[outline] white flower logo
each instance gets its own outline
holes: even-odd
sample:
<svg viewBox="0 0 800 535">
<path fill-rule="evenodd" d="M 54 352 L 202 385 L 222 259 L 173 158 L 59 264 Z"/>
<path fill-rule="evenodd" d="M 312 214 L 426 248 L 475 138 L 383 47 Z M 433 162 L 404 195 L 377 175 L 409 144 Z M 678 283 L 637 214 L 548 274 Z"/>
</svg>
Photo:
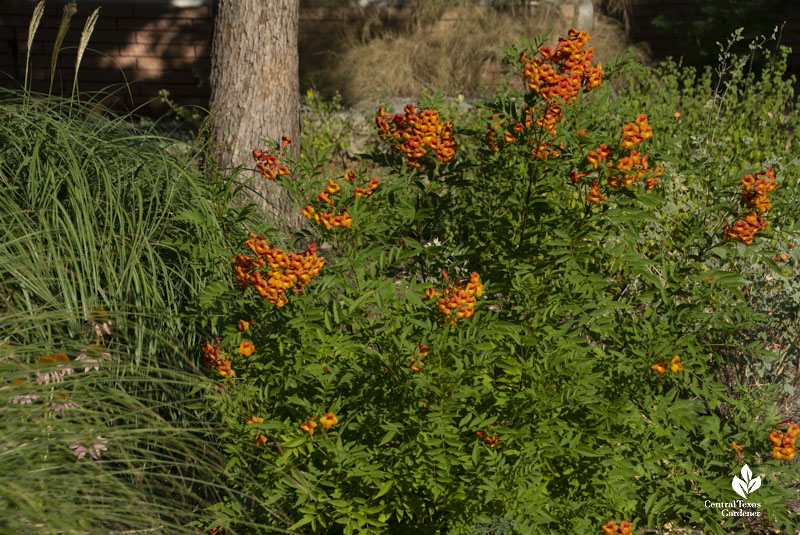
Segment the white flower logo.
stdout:
<svg viewBox="0 0 800 535">
<path fill-rule="evenodd" d="M 742 478 L 735 476 L 732 481 L 732 487 L 735 492 L 746 500 L 748 495 L 754 492 L 761 487 L 761 478 L 759 477 L 753 478 L 751 469 L 746 463 L 742 468 L 741 472 Z"/>
</svg>

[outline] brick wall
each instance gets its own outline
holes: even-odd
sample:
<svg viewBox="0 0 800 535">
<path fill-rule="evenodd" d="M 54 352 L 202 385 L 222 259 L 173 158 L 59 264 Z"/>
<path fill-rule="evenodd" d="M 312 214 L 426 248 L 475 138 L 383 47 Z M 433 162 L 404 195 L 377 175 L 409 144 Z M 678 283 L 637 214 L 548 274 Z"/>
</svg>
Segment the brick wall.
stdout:
<svg viewBox="0 0 800 535">
<path fill-rule="evenodd" d="M 211 7 L 207 5 L 192 7 L 173 7 L 164 4 L 135 2 L 101 3 L 80 1 L 63 43 L 54 81 L 54 92 L 71 90 L 78 43 L 86 18 L 101 4 L 100 15 L 80 66 L 78 81 L 80 91 L 115 90 L 115 97 L 106 103 L 125 110 L 144 105 L 147 111 L 164 111 L 157 94 L 160 89 L 167 88 L 174 99 L 182 104 L 207 106 L 209 93 L 207 78 L 210 71 L 210 57 L 213 26 Z M 16 87 L 24 75 L 28 28 L 35 3 L 21 0 L 4 0 L 0 6 L 0 86 Z M 46 4 L 45 11 L 31 49 L 32 88 L 36 91 L 47 91 L 50 78 L 51 55 L 65 3 L 50 0 Z"/>
</svg>

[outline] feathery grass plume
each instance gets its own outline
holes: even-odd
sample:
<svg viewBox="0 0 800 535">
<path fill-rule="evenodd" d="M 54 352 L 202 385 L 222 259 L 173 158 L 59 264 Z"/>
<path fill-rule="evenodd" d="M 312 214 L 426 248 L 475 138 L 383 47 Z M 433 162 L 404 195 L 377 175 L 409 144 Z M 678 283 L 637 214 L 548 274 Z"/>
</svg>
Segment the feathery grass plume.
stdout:
<svg viewBox="0 0 800 535">
<path fill-rule="evenodd" d="M 81 36 L 77 53 L 72 95 L 74 96 L 77 86 L 77 80 L 79 69 L 83 54 L 88 44 L 91 34 L 93 33 L 94 27 L 99 17 L 99 12 L 102 7 L 98 7 L 94 11 L 87 19 L 83 30 Z"/>
<path fill-rule="evenodd" d="M 65 36 L 68 30 L 71 18 L 76 13 L 77 9 L 76 0 L 73 0 L 65 6 L 55 43 L 54 44 L 51 60 L 51 67 L 50 84 L 48 94 L 52 94 L 52 89 L 57 59 Z"/>
<path fill-rule="evenodd" d="M 29 26 L 27 45 L 26 64 L 24 86 L 27 90 L 27 84 L 30 59 L 30 53 L 33 39 L 42 18 L 45 5 L 45 0 L 41 0 L 35 7 Z"/>
</svg>

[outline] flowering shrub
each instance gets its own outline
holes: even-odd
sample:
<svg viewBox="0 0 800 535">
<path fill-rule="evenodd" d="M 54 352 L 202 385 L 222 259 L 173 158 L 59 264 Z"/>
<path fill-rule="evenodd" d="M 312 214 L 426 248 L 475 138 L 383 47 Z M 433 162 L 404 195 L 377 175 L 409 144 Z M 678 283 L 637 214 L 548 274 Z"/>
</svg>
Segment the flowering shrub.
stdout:
<svg viewBox="0 0 800 535">
<path fill-rule="evenodd" d="M 236 254 L 233 275 L 220 299 L 236 299 L 217 343 L 202 346 L 209 369 L 208 408 L 222 424 L 233 477 L 247 470 L 257 471 L 259 484 L 242 490 L 262 497 L 269 507 L 247 510 L 247 524 L 312 533 L 468 533 L 475 522 L 506 519 L 518 533 L 626 533 L 667 522 L 724 533 L 714 510 L 696 505 L 730 495 L 730 480 L 741 462 L 759 463 L 775 483 L 759 490 L 759 501 L 775 525 L 789 525 L 785 466 L 797 433 L 772 431 L 776 415 L 762 416 L 770 398 L 730 391 L 723 379 L 732 355 L 743 351 L 742 334 L 759 326 L 760 317 L 741 298 L 741 276 L 718 258 L 749 254 L 749 249 L 722 237 L 725 219 L 742 207 L 762 213 L 783 185 L 769 172 L 751 174 L 725 199 L 711 200 L 700 216 L 678 221 L 665 216 L 665 191 L 676 181 L 664 153 L 670 131 L 646 109 L 618 104 L 613 115 L 604 112 L 610 96 L 602 81 L 618 69 L 594 66 L 586 32 L 573 31 L 553 49 L 536 44 L 507 51 L 527 90 L 520 96 L 501 95 L 483 106 L 481 119 L 490 125 L 485 136 L 443 118 L 435 99 L 406 107 L 404 114 L 377 113 L 378 132 L 393 152 L 371 154 L 369 161 L 383 165 L 381 180 L 364 181 L 365 171 L 345 170 L 343 178 L 323 176 L 317 161 L 291 170 L 300 180 L 273 178 L 303 202 L 302 213 L 318 225 L 293 237 L 298 244 L 318 243 L 325 260 L 309 245 L 303 255 L 286 254 L 255 234 L 246 243 L 254 255 Z M 755 361 L 765 356 L 765 347 L 749 343 L 746 357 Z M 766 435 L 782 456 L 768 461 Z M 229 506 L 225 522 L 243 528 Z"/>
<path fill-rule="evenodd" d="M 455 156 L 456 144 L 452 136 L 453 125 L 450 121 L 444 122 L 440 121 L 438 111 L 430 109 L 425 109 L 418 113 L 414 105 L 410 104 L 405 107 L 404 114 L 389 115 L 384 108 L 380 108 L 376 117 L 376 121 L 381 137 L 390 143 L 394 151 L 405 153 L 408 167 L 415 168 L 420 166 L 419 160 L 425 157 L 430 149 L 441 164 L 447 163 Z"/>
</svg>

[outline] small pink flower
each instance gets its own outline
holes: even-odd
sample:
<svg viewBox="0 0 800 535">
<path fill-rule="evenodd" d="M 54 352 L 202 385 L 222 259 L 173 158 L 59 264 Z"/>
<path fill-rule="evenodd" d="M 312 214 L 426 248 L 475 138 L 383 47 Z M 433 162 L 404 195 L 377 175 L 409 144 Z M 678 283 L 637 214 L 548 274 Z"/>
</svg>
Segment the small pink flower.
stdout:
<svg viewBox="0 0 800 535">
<path fill-rule="evenodd" d="M 70 409 L 77 408 L 79 405 L 71 400 L 69 393 L 59 393 L 55 395 L 60 399 L 63 399 L 63 401 L 51 401 L 50 406 L 54 413 L 56 414 L 70 410 Z"/>
<path fill-rule="evenodd" d="M 31 404 L 37 400 L 41 397 L 37 395 L 18 395 L 16 396 L 12 396 L 8 399 L 11 403 L 23 405 L 27 404 Z"/>
<path fill-rule="evenodd" d="M 82 349 L 81 353 L 75 359 L 75 361 L 81 361 L 85 366 L 83 371 L 87 372 L 93 369 L 97 371 L 100 369 L 100 365 L 103 361 L 111 356 L 110 352 L 105 351 L 102 345 L 98 344 L 93 344 L 88 348 Z"/>
<path fill-rule="evenodd" d="M 97 436 L 92 439 L 91 437 L 87 439 L 82 443 L 71 445 L 69 447 L 79 459 L 83 458 L 87 453 L 95 460 L 99 459 L 101 455 L 100 451 L 107 451 L 108 447 L 104 444 L 108 441 L 101 436 Z"/>
</svg>

